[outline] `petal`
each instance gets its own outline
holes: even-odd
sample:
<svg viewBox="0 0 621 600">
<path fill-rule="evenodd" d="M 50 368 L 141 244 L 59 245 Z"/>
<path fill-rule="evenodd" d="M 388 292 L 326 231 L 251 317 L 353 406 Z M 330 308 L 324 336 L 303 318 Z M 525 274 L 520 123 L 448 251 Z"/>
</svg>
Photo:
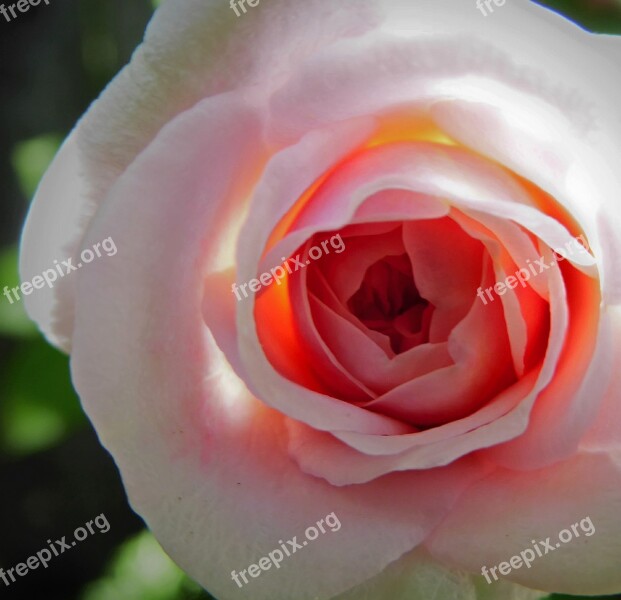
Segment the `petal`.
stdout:
<svg viewBox="0 0 621 600">
<path fill-rule="evenodd" d="M 596 419 L 607 394 L 611 393 L 611 379 L 613 375 L 613 364 L 614 348 L 620 344 L 614 339 L 613 323 L 607 314 L 600 315 L 596 309 L 590 312 L 593 321 L 600 317 L 599 327 L 590 323 L 582 328 L 571 326 L 568 335 L 566 354 L 560 361 L 555 378 L 539 397 L 532 412 L 528 429 L 515 439 L 485 451 L 486 456 L 495 463 L 511 468 L 524 469 L 540 468 L 573 455 L 587 429 Z"/>
<path fill-rule="evenodd" d="M 588 450 L 616 451 L 621 449 L 621 404 L 620 397 L 621 371 L 617 368 L 612 371 L 611 379 L 606 378 L 607 384 L 602 403 L 596 419 L 592 424 L 581 441 L 580 446 Z M 613 339 L 612 350 L 602 345 L 608 356 L 601 358 L 602 362 L 610 362 L 614 365 L 619 365 L 621 358 L 621 344 L 619 340 L 619 333 L 621 329 L 621 312 L 618 307 L 608 307 L 607 316 L 604 320 L 609 325 L 609 334 Z M 593 371 L 600 368 L 598 362 L 594 360 Z M 588 392 L 588 386 L 585 386 L 584 392 Z"/>
<path fill-rule="evenodd" d="M 448 348 L 453 364 L 422 375 L 384 394 L 366 405 L 369 409 L 400 418 L 409 422 L 426 426 L 439 425 L 463 418 L 473 413 L 497 394 L 513 383 L 515 379 L 500 306 L 485 306 L 475 300 L 469 313 L 450 334 Z"/>
<path fill-rule="evenodd" d="M 49 269 L 54 258 L 59 261 L 74 256 L 84 233 L 85 225 L 95 211 L 94 203 L 89 203 L 89 193 L 88 184 L 80 171 L 80 152 L 75 130 L 63 144 L 41 182 L 26 221 L 22 235 L 19 269 L 22 281 L 31 281 L 33 277 Z M 49 342 L 66 351 L 70 350 L 73 327 L 74 309 L 75 278 L 59 279 L 52 288 L 46 287 L 24 298 L 25 307 L 32 319 L 36 322 Z"/>
<path fill-rule="evenodd" d="M 504 578 L 522 585 L 551 592 L 593 595 L 615 593 L 621 591 L 621 574 L 618 569 L 617 558 L 621 549 L 621 522 L 618 517 L 621 500 L 621 455 L 584 451 L 569 460 L 544 469 L 523 472 L 500 469 L 470 487 L 456 507 L 425 544 L 436 559 L 473 572 L 481 573 L 482 567 L 490 568 L 533 546 L 532 542 L 551 538 L 554 549 L 541 557 L 536 556 L 530 567 L 514 569 Z M 559 542 L 559 533 L 588 518 L 592 521 L 594 533 L 587 522 L 575 530 L 571 540 L 565 543 Z"/>
<path fill-rule="evenodd" d="M 509 582 L 495 582 L 491 585 L 463 571 L 452 570 L 434 560 L 422 548 L 405 555 L 387 567 L 381 574 L 343 594 L 338 596 L 335 600 L 383 600 L 387 598 L 391 600 L 444 600 L 448 598 L 452 600 L 540 600 L 542 592 L 527 589 Z"/>
<path fill-rule="evenodd" d="M 326 337 L 326 341 L 350 373 L 379 393 L 383 393 L 412 379 L 453 363 L 447 349 L 447 343 L 425 344 L 413 348 L 392 358 L 388 357 L 385 352 L 356 327 L 329 309 L 322 303 L 312 297 L 311 299 L 315 321 Z"/>
</svg>

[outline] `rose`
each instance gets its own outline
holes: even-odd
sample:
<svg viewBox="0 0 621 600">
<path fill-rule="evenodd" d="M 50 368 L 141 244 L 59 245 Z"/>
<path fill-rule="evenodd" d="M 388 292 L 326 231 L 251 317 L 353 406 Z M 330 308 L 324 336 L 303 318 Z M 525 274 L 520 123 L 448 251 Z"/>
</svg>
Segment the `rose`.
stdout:
<svg viewBox="0 0 621 600">
<path fill-rule="evenodd" d="M 112 237 L 119 256 L 94 263 L 24 301 L 49 340 L 72 353 L 72 376 L 87 413 L 119 465 L 132 504 L 176 561 L 220 598 L 409 598 L 536 598 L 532 589 L 595 594 L 619 591 L 619 403 L 611 368 L 618 351 L 618 164 L 621 134 L 618 116 L 618 39 L 592 36 L 536 5 L 514 0 L 485 18 L 469 3 L 444 1 L 267 2 L 238 19 L 223 2 L 168 0 L 153 19 L 143 46 L 70 135 L 41 184 L 25 229 L 20 270 L 25 279 L 100 239 Z M 589 515 L 597 531 L 488 585 L 479 573 Z M 250 589 L 239 589 L 231 575 L 254 563 L 333 512 L 343 527 L 319 537 L 262 578 L 246 572 Z M 345 245 L 240 302 L 230 290 L 293 258 L 339 234 Z M 540 261 L 548 266 L 485 305 L 475 294 Z M 552 254 L 582 234 L 591 248 L 551 267 Z"/>
</svg>

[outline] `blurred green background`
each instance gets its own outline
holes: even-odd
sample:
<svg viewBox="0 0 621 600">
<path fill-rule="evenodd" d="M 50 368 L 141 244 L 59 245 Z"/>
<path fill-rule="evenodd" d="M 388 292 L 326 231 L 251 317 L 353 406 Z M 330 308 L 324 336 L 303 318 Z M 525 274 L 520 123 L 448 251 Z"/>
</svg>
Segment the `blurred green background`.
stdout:
<svg viewBox="0 0 621 600">
<path fill-rule="evenodd" d="M 36 569 L 7 588 L 0 582 L 0 597 L 16 599 L 103 600 L 183 600 L 211 598 L 173 564 L 128 505 L 115 464 L 100 445 L 81 408 L 70 382 L 67 357 L 50 347 L 27 318 L 20 303 L 11 304 L 0 295 L 0 525 L 0 567 L 10 568 L 42 548 L 45 540 L 70 536 L 74 529 L 104 512 L 111 526 L 110 532 L 87 538 L 79 547 L 55 559 L 48 569 Z M 4 215 L 0 222 L 0 288 L 18 286 L 17 245 L 21 226 L 36 185 L 60 143 L 86 108 L 127 61 L 140 40 L 157 0 L 64 0 L 37 7 L 8 24 L 0 17 L 0 199 Z M 621 33 L 621 8 L 618 0 L 560 0 L 543 2 L 596 32 Z M 556 600 L 569 596 L 552 596 Z"/>
</svg>

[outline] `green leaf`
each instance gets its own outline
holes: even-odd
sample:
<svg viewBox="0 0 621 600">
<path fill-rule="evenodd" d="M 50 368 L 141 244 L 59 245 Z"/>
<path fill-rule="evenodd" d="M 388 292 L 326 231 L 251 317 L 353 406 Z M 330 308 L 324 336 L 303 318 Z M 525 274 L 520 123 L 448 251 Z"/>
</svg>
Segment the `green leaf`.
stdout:
<svg viewBox="0 0 621 600">
<path fill-rule="evenodd" d="M 545 600 L 618 600 L 621 596 L 617 595 L 598 596 L 596 597 L 592 596 L 586 597 L 554 594 L 544 599 Z"/>
<path fill-rule="evenodd" d="M 13 149 L 11 159 L 12 164 L 17 176 L 20 185 L 20 189 L 27 198 L 32 198 L 42 176 L 54 157 L 62 141 L 62 137 L 57 134 L 47 134 L 17 143 Z"/>
<path fill-rule="evenodd" d="M 87 421 L 71 383 L 69 373 L 69 362 L 67 357 L 53 348 L 40 336 L 31 341 L 20 341 L 17 345 L 16 349 L 4 366 L 4 373 L 0 379 L 3 383 L 0 392 L 3 401 L 0 405 L 0 443 L 4 452 L 14 455 L 23 455 L 49 448 L 55 445 L 70 433 L 86 426 Z"/>
<path fill-rule="evenodd" d="M 590 31 L 601 33 L 617 34 L 621 33 L 621 2 L 604 2 L 596 0 L 592 0 L 588 2 L 584 0 L 536 0 L 538 4 L 549 8 L 567 17 L 580 25 L 584 28 Z"/>
<path fill-rule="evenodd" d="M 10 290 L 19 286 L 20 282 L 18 272 L 18 250 L 17 245 L 0 252 L 0 283 L 3 287 L 0 297 L 0 335 L 32 338 L 37 336 L 37 329 L 26 313 L 21 298 L 18 302 Z"/>
<path fill-rule="evenodd" d="M 153 600 L 206 599 L 210 598 L 198 585 L 190 581 L 165 553 L 150 532 L 145 530 L 122 545 L 108 567 L 106 576 L 88 585 L 79 600 Z"/>
</svg>

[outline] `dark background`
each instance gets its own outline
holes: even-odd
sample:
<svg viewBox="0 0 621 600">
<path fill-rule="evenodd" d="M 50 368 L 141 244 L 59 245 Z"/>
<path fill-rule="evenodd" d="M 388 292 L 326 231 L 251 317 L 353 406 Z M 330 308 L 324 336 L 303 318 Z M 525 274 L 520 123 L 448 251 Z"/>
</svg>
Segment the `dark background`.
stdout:
<svg viewBox="0 0 621 600">
<path fill-rule="evenodd" d="M 92 600 L 183 600 L 212 598 L 193 583 L 170 561 L 128 505 L 115 464 L 98 443 L 97 437 L 84 415 L 70 383 L 67 358 L 49 346 L 26 317 L 20 304 L 11 305 L 0 295 L 0 566 L 6 571 L 46 546 L 46 539 L 72 538 L 75 529 L 103 512 L 112 528 L 105 535 L 98 532 L 51 562 L 47 569 L 38 568 L 7 587 L 0 581 L 0 597 L 9 599 Z M 49 7 L 42 3 L 8 23 L 0 15 L 0 207 L 0 288 L 17 286 L 17 242 L 28 204 L 42 174 L 65 135 L 109 81 L 127 61 L 141 39 L 156 0 L 51 0 Z M 621 33 L 621 6 L 614 0 L 564 0 L 541 3 L 552 6 L 593 31 Z"/>
</svg>

